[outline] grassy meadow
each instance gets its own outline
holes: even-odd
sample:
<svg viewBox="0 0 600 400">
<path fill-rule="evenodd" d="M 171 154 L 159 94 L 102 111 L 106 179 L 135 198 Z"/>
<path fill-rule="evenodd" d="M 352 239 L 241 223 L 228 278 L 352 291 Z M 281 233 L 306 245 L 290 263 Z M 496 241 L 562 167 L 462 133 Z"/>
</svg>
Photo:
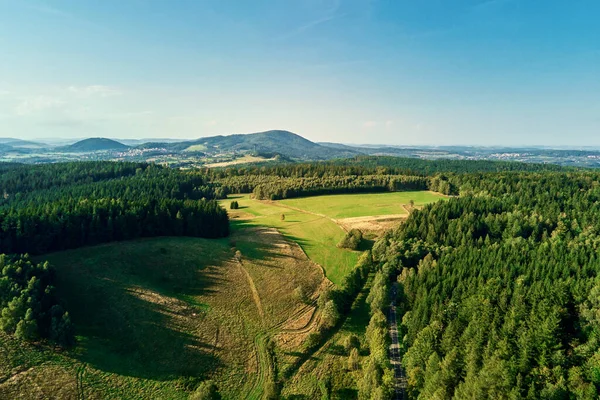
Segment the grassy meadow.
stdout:
<svg viewBox="0 0 600 400">
<path fill-rule="evenodd" d="M 409 191 L 407 192 L 390 192 L 380 193 L 358 194 L 329 195 L 300 198 L 286 199 L 279 201 L 281 204 L 302 209 L 311 212 L 325 215 L 335 219 L 371 216 L 392 215 L 408 214 L 402 206 L 410 203 L 410 199 L 414 201 L 414 205 L 417 207 L 445 198 L 442 195 L 427 191 Z"/>
<path fill-rule="evenodd" d="M 360 253 L 335 247 L 345 234 L 344 228 L 336 223 L 335 219 L 342 218 L 406 214 L 406 210 L 402 206 L 413 200 L 416 207 L 445 198 L 443 196 L 427 191 L 416 191 L 412 192 L 392 192 L 384 193 L 333 195 L 288 199 L 277 201 L 262 201 L 251 199 L 249 195 L 232 195 L 227 199 L 220 201 L 221 205 L 229 211 L 233 230 L 254 226 L 265 226 L 277 228 L 283 235 L 299 244 L 311 260 L 323 267 L 327 278 L 336 284 L 340 284 L 348 270 L 354 266 Z M 234 200 L 239 203 L 239 210 L 229 210 L 229 204 Z M 281 219 L 281 214 L 285 214 L 285 220 Z"/>
<path fill-rule="evenodd" d="M 266 202 L 250 199 L 249 195 L 235 195 L 221 201 L 222 206 L 229 209 L 229 203 L 233 200 L 238 201 L 240 208 L 236 210 L 227 210 L 230 212 L 232 228 L 238 230 L 248 227 L 264 226 L 276 228 L 285 236 L 299 244 L 310 259 L 324 268 L 327 278 L 336 284 L 340 284 L 346 272 L 355 265 L 360 253 L 337 248 L 337 244 L 343 237 L 345 233 L 343 229 L 330 219 L 297 210 L 281 207 L 275 202 Z M 281 219 L 281 214 L 285 214 L 285 220 Z"/>
<path fill-rule="evenodd" d="M 241 234 L 235 233 L 228 239 L 212 240 L 193 238 L 156 238 L 109 244 L 44 255 L 57 270 L 58 286 L 75 325 L 78 344 L 73 350 L 56 353 L 44 347 L 24 343 L 0 334 L 0 398 L 55 398 L 186 399 L 202 380 L 214 379 L 225 399 L 260 399 L 265 382 L 274 377 L 265 345 L 282 324 L 307 307 L 292 294 L 300 284 L 315 297 L 325 281 L 321 269 L 305 257 L 298 246 L 286 240 L 273 229 L 254 229 Z M 244 255 L 236 256 L 237 249 Z"/>
</svg>

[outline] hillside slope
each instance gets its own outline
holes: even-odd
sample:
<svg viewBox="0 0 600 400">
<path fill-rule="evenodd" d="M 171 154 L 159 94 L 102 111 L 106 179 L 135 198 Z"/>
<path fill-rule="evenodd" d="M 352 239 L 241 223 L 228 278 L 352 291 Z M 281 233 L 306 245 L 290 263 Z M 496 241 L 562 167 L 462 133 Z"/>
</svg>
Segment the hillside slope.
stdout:
<svg viewBox="0 0 600 400">
<path fill-rule="evenodd" d="M 97 151 L 120 150 L 125 150 L 130 147 L 114 140 L 105 138 L 89 138 L 77 142 L 71 145 L 65 146 L 58 149 L 58 151 L 69 152 L 92 152 Z"/>
<path fill-rule="evenodd" d="M 146 143 L 139 148 L 155 147 L 159 146 L 174 151 L 195 151 L 200 150 L 207 153 L 215 153 L 251 151 L 259 153 L 280 154 L 286 157 L 303 160 L 320 160 L 336 158 L 351 157 L 361 153 L 356 150 L 334 148 L 320 145 L 291 132 L 283 130 L 272 130 L 270 131 L 248 134 L 238 134 L 223 136 L 217 136 L 201 138 L 196 140 L 176 143 Z"/>
</svg>

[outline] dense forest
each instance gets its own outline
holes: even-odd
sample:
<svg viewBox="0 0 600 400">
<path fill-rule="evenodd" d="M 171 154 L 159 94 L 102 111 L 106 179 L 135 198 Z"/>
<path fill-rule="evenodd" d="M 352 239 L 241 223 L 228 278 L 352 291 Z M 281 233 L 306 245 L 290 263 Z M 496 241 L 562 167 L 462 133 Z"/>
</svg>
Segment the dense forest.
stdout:
<svg viewBox="0 0 600 400">
<path fill-rule="evenodd" d="M 321 162 L 305 163 L 285 163 L 250 165 L 222 168 L 206 169 L 202 171 L 214 180 L 235 176 L 250 176 L 254 175 L 271 176 L 286 178 L 311 178 L 330 176 L 383 175 L 431 176 L 441 174 L 453 174 L 499 172 L 525 172 L 568 171 L 568 168 L 552 164 L 541 164 L 480 160 L 453 160 L 447 159 L 431 160 L 383 156 L 358 156 L 358 157 Z"/>
<path fill-rule="evenodd" d="M 228 235 L 228 220 L 226 212 L 213 199 L 217 197 L 214 187 L 201 174 L 186 173 L 152 165 L 128 163 L 94 162 L 90 163 L 72 163 L 37 166 L 17 166 L 7 169 L 0 179 L 0 189 L 5 193 L 0 203 L 0 253 L 37 254 L 113 241 L 154 236 L 173 235 L 177 236 L 220 237 Z"/>
<path fill-rule="evenodd" d="M 564 167 L 548 164 L 533 164 L 485 161 L 443 160 L 426 160 L 406 158 L 364 156 L 354 158 L 314 163 L 304 163 L 230 167 L 226 168 L 206 169 L 201 172 L 217 186 L 217 195 L 221 196 L 231 193 L 253 193 L 256 198 L 271 200 L 329 194 L 356 193 L 413 190 L 430 190 L 448 195 L 458 195 L 458 187 L 453 183 L 463 175 L 475 172 L 481 173 L 502 171 L 513 172 L 517 171 L 538 172 L 567 171 Z"/>
<path fill-rule="evenodd" d="M 404 224 L 375 244 L 373 254 L 389 277 L 397 278 L 400 287 L 398 303 L 403 308 L 404 356 L 403 361 L 408 377 L 409 399 L 458 398 L 596 399 L 600 390 L 600 258 L 600 175 L 592 172 L 504 173 L 459 175 L 451 179 L 462 195 L 445 202 L 438 202 L 413 213 Z"/>
</svg>

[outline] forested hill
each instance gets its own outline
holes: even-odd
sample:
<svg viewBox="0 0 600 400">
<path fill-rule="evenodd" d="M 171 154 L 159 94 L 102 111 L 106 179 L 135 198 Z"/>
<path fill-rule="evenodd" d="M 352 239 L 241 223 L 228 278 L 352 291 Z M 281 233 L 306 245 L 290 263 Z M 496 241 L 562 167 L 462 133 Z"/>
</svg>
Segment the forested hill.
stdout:
<svg viewBox="0 0 600 400">
<path fill-rule="evenodd" d="M 398 303 L 402 309 L 403 363 L 407 373 L 409 399 L 451 398 L 562 399 L 597 399 L 600 389 L 600 175 L 593 173 L 507 173 L 465 174 L 452 177 L 452 184 L 459 187 L 460 197 L 426 206 L 423 210 L 413 212 L 405 223 L 375 244 L 373 254 L 383 267 L 381 272 L 398 279 L 400 293 Z"/>
<path fill-rule="evenodd" d="M 70 145 L 59 148 L 58 151 L 69 152 L 93 152 L 97 151 L 120 150 L 126 150 L 130 147 L 126 145 L 114 140 L 105 138 L 90 138 L 82 140 Z"/>
<path fill-rule="evenodd" d="M 141 148 L 152 147 L 162 147 L 176 151 L 205 151 L 212 152 L 251 151 L 259 153 L 278 154 L 294 159 L 311 160 L 322 160 L 334 158 L 350 157 L 361 153 L 357 150 L 351 150 L 338 149 L 320 145 L 291 132 L 282 130 L 273 130 L 269 131 L 250 134 L 238 134 L 223 136 L 206 137 L 195 140 L 176 143 L 153 143 L 140 146 Z"/>
</svg>

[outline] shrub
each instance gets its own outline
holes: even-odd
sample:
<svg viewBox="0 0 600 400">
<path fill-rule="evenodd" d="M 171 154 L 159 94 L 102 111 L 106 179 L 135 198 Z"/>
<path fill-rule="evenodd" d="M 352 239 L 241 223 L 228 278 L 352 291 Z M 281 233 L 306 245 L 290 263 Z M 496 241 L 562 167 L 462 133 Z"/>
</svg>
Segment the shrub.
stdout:
<svg viewBox="0 0 600 400">
<path fill-rule="evenodd" d="M 357 229 L 351 229 L 337 245 L 337 247 L 341 248 L 345 248 L 353 250 L 357 250 L 359 247 L 363 238 L 362 232 Z"/>
</svg>

